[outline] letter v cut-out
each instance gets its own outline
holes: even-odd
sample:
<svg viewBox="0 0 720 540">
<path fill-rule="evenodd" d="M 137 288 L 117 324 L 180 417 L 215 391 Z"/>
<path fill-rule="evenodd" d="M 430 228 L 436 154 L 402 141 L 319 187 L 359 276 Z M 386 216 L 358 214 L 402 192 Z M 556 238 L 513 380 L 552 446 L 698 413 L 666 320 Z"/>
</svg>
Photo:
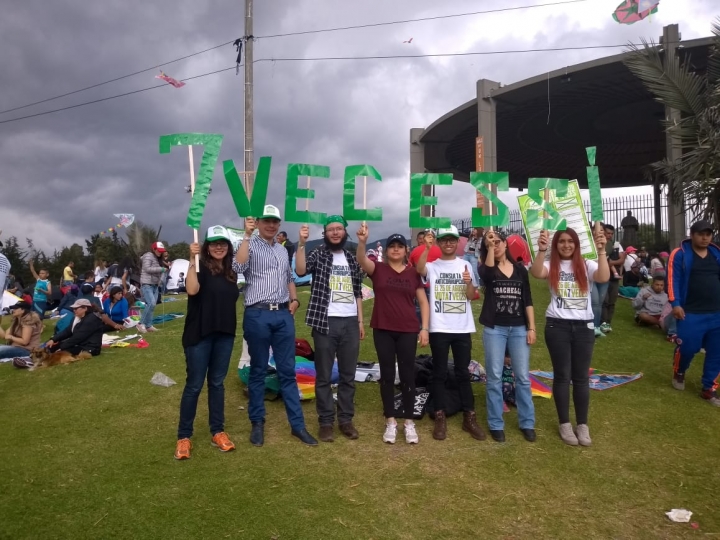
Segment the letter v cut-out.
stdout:
<svg viewBox="0 0 720 540">
<path fill-rule="evenodd" d="M 245 183 L 238 173 L 234 164 L 233 160 L 227 160 L 223 162 L 223 169 L 225 178 L 239 217 L 257 217 L 262 215 L 267 197 L 271 164 L 271 157 L 261 157 L 258 166 L 254 181 L 252 192 L 249 199 L 245 187 Z"/>
</svg>

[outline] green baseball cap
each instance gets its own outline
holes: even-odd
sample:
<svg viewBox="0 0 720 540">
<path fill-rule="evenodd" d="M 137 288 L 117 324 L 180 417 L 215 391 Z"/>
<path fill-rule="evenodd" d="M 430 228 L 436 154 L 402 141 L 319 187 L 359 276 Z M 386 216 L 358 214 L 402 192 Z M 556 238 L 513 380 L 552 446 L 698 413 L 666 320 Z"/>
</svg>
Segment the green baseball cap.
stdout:
<svg viewBox="0 0 720 540">
<path fill-rule="evenodd" d="M 229 232 L 226 227 L 219 225 L 215 226 L 212 226 L 208 228 L 205 238 L 205 241 L 211 242 L 219 240 L 226 240 L 232 244 L 231 236 Z"/>
<path fill-rule="evenodd" d="M 276 219 L 281 221 L 281 217 L 279 209 L 273 205 L 265 205 L 263 211 L 262 215 L 257 218 L 260 219 Z"/>
<path fill-rule="evenodd" d="M 437 235 L 438 240 L 444 237 L 451 236 L 455 238 L 459 238 L 459 232 L 455 226 L 451 225 L 451 227 L 447 228 L 438 228 Z"/>
</svg>

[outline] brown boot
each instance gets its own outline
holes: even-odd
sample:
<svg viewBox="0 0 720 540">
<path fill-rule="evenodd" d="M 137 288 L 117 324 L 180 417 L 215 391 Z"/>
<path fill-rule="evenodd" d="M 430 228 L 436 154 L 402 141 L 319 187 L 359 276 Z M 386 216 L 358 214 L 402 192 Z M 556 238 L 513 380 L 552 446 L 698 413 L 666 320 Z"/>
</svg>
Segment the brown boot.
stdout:
<svg viewBox="0 0 720 540">
<path fill-rule="evenodd" d="M 319 439 L 324 442 L 333 442 L 334 440 L 333 425 L 321 425 L 319 431 Z"/>
<path fill-rule="evenodd" d="M 444 411 L 435 411 L 435 421 L 433 433 L 433 438 L 437 440 L 446 440 L 447 431 L 446 418 Z"/>
<path fill-rule="evenodd" d="M 353 440 L 358 439 L 359 435 L 358 431 L 354 426 L 352 422 L 346 422 L 348 423 L 339 424 L 339 429 L 342 434 L 349 439 Z"/>
<path fill-rule="evenodd" d="M 467 432 L 471 434 L 471 436 L 477 440 L 485 440 L 486 436 L 485 432 L 478 426 L 476 417 L 476 413 L 473 411 L 467 411 L 463 413 L 463 420 L 462 429 Z"/>
</svg>

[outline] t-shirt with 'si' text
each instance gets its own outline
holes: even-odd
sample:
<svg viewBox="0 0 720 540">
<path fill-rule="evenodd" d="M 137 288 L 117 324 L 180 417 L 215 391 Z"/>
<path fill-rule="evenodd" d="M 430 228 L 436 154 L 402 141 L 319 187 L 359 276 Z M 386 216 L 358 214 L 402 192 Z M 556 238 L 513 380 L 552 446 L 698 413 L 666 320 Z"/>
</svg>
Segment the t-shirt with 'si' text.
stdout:
<svg viewBox="0 0 720 540">
<path fill-rule="evenodd" d="M 591 302 L 591 294 L 593 282 L 593 277 L 598 267 L 597 262 L 589 260 L 584 261 L 587 274 L 588 288 L 586 292 L 581 291 L 576 280 L 571 260 L 562 260 L 560 264 L 559 278 L 557 292 L 550 286 L 551 300 L 546 312 L 546 316 L 560 319 L 590 321 L 594 319 Z M 544 264 L 548 272 L 551 264 L 547 260 Z"/>
<path fill-rule="evenodd" d="M 438 259 L 426 265 L 427 273 L 425 280 L 430 285 L 430 316 L 429 333 L 471 333 L 476 331 L 470 301 L 467 297 L 467 286 L 463 279 L 463 272 L 469 271 L 474 286 L 478 286 L 473 273 L 468 262 L 462 259 L 456 258 L 452 260 Z"/>
</svg>

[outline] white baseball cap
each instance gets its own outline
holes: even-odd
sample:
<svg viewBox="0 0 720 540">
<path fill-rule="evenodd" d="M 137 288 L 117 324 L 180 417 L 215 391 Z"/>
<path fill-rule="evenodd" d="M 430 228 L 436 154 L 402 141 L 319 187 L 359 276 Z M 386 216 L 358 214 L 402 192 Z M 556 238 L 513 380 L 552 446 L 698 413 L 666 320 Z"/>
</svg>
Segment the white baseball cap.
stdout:
<svg viewBox="0 0 720 540">
<path fill-rule="evenodd" d="M 262 215 L 257 218 L 260 219 L 274 219 L 281 220 L 280 210 L 274 205 L 265 205 Z"/>
<path fill-rule="evenodd" d="M 204 240 L 210 242 L 220 240 L 226 240 L 232 244 L 232 240 L 230 234 L 226 228 L 226 227 L 219 225 L 208 227 L 208 229 Z"/>
<path fill-rule="evenodd" d="M 451 236 L 455 238 L 459 238 L 459 233 L 457 228 L 453 224 L 448 228 L 438 228 L 437 235 L 438 240 L 442 238 L 447 236 Z"/>
</svg>

